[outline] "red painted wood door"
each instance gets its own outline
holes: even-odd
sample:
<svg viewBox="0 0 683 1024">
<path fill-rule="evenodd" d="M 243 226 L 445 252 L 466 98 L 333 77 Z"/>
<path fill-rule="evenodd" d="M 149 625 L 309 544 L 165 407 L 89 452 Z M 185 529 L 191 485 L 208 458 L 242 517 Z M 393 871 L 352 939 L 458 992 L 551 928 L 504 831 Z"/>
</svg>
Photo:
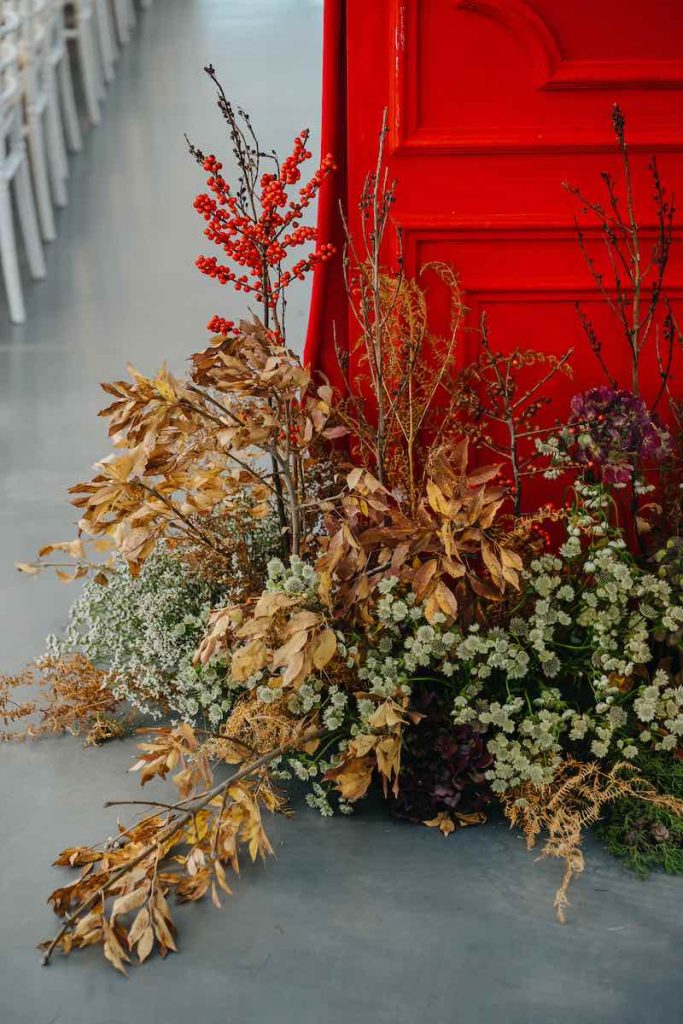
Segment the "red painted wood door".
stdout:
<svg viewBox="0 0 683 1024">
<path fill-rule="evenodd" d="M 655 228 L 647 161 L 656 152 L 665 184 L 683 197 L 683 19 L 679 0 L 364 0 L 327 0 L 325 142 L 339 146 L 341 169 L 334 186 L 343 201 L 348 200 L 352 229 L 356 219 L 354 202 L 376 157 L 377 133 L 385 106 L 389 114 L 388 163 L 399 183 L 394 217 L 403 231 L 405 264 L 409 274 L 429 260 L 444 260 L 457 268 L 474 320 L 486 308 L 494 347 L 504 350 L 518 345 L 558 353 L 575 346 L 575 379 L 554 381 L 555 412 L 567 408 L 571 393 L 605 380 L 580 328 L 574 304 L 579 299 L 606 340 L 605 353 L 615 377 L 628 384 L 625 348 L 578 250 L 574 220 L 578 205 L 561 186 L 564 179 L 600 196 L 602 170 L 620 176 L 611 123 L 612 104 L 619 101 L 626 116 L 633 167 L 636 204 L 642 226 Z M 317 284 L 307 351 L 312 361 L 334 377 L 330 318 L 339 315 L 341 279 L 332 267 Z M 675 302 L 683 296 L 683 252 L 674 244 L 668 275 L 670 295 Z M 462 363 L 472 358 L 478 341 L 470 332 L 460 345 Z M 651 387 L 658 385 L 655 361 L 651 361 Z M 681 370 L 674 385 L 681 394 Z"/>
</svg>

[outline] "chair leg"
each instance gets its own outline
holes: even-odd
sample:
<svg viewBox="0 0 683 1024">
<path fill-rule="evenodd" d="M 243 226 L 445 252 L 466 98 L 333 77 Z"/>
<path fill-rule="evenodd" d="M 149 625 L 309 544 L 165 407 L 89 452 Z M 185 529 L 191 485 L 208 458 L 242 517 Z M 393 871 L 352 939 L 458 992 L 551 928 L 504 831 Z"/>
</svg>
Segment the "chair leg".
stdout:
<svg viewBox="0 0 683 1024">
<path fill-rule="evenodd" d="M 49 104 L 52 110 L 52 115 L 55 127 L 56 147 L 57 162 L 61 175 L 62 179 L 66 181 L 69 177 L 70 173 L 65 136 L 65 130 L 60 106 L 58 84 L 56 76 L 53 76 L 51 87 Z"/>
<path fill-rule="evenodd" d="M 33 111 L 29 110 L 28 119 L 28 145 L 37 200 L 39 218 L 43 237 L 47 242 L 56 239 L 56 230 L 49 186 L 42 123 L 40 117 Z"/>
<path fill-rule="evenodd" d="M 95 84 L 98 101 L 104 101 L 106 94 L 104 67 L 103 57 L 96 36 L 96 27 L 91 17 L 88 26 L 88 30 L 90 37 L 89 44 L 91 48 L 93 65 L 95 76 Z"/>
<path fill-rule="evenodd" d="M 81 32 L 88 37 L 88 43 L 92 56 L 92 62 L 97 99 L 102 102 L 106 97 L 104 59 L 98 40 L 97 11 L 99 5 L 98 0 L 93 0 L 90 7 L 89 15 L 81 24 Z"/>
<path fill-rule="evenodd" d="M 129 15 L 128 0 L 113 0 L 117 34 L 120 43 L 124 44 L 128 43 L 130 39 L 129 22 Z"/>
<path fill-rule="evenodd" d="M 100 124 L 100 114 L 97 83 L 97 70 L 90 22 L 83 21 L 79 24 L 77 37 L 79 58 L 88 116 L 92 124 L 96 125 Z"/>
<path fill-rule="evenodd" d="M 14 186 L 17 206 L 24 244 L 30 271 L 33 279 L 41 279 L 46 277 L 46 268 L 34 203 L 27 160 L 25 156 L 17 171 L 14 180 Z"/>
<path fill-rule="evenodd" d="M 17 324 L 25 323 L 26 315 L 19 270 L 9 188 L 7 180 L 2 179 L 0 183 L 0 253 L 11 321 Z"/>
<path fill-rule="evenodd" d="M 109 0 L 96 0 L 95 9 L 95 15 L 97 23 L 97 32 L 105 82 L 111 83 L 115 77 L 113 68 L 114 58 L 113 41 L 111 31 L 111 25 L 109 20 L 108 7 Z"/>
<path fill-rule="evenodd" d="M 46 137 L 47 153 L 50 177 L 55 204 L 58 208 L 66 206 L 68 201 L 65 180 L 68 175 L 68 166 L 64 144 L 63 134 L 56 94 L 53 81 L 48 87 L 48 93 L 45 111 Z"/>
<path fill-rule="evenodd" d="M 61 102 L 64 114 L 65 129 L 68 146 L 72 152 L 79 152 L 82 147 L 82 139 L 73 88 L 73 84 L 68 47 L 65 47 L 65 51 L 57 67 L 57 75 Z"/>
<path fill-rule="evenodd" d="M 115 11 L 112 5 L 112 0 L 103 0 L 103 4 L 111 47 L 113 63 L 115 63 L 119 55 L 119 45 L 116 21 Z"/>
</svg>

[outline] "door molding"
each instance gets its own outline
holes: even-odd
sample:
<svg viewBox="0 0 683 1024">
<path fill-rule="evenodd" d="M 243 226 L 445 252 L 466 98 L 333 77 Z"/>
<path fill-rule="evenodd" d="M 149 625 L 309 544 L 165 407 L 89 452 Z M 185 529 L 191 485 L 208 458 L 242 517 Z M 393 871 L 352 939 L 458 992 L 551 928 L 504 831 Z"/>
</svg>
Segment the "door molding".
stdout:
<svg viewBox="0 0 683 1024">
<path fill-rule="evenodd" d="M 419 155 L 514 153 L 611 152 L 614 144 L 609 132 L 587 123 L 562 124 L 560 118 L 534 130 L 525 126 L 509 126 L 497 133 L 475 130 L 436 129 L 420 126 L 418 117 L 420 68 L 419 54 L 419 0 L 390 0 L 391 39 L 395 45 L 396 60 L 391 64 L 389 91 L 389 142 L 392 152 Z M 532 86 L 530 94 L 576 90 L 583 92 L 597 92 L 614 89 L 683 90 L 683 60 L 630 59 L 626 60 L 571 60 L 563 57 L 560 43 L 544 20 L 523 0 L 452 0 L 455 8 L 474 13 L 503 25 L 527 56 Z M 658 151 L 677 150 L 683 146 L 683 136 L 680 123 L 657 122 L 652 118 L 639 129 L 638 136 L 630 140 L 630 148 L 635 151 L 647 151 L 656 146 Z"/>
</svg>

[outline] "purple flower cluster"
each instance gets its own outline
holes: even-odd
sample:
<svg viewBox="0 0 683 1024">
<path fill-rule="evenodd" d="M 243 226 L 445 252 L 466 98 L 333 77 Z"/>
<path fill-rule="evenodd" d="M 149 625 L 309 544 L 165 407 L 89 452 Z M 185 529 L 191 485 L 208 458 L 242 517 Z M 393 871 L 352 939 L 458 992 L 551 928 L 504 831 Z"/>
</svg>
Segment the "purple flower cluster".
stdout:
<svg viewBox="0 0 683 1024">
<path fill-rule="evenodd" d="M 662 460 L 670 450 L 671 436 L 649 411 L 643 399 L 626 390 L 615 390 L 603 385 L 574 396 L 571 402 L 572 415 L 569 426 L 573 436 L 573 453 L 577 461 L 601 468 L 603 482 L 619 485 L 627 484 L 634 477 L 634 460 Z"/>
</svg>

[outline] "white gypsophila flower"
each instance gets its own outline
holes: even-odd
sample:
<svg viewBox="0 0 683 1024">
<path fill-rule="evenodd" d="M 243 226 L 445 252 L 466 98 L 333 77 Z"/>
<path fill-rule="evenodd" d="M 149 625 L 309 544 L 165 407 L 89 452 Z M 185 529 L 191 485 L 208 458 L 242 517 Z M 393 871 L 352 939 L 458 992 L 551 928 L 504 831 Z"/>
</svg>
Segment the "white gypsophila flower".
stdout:
<svg viewBox="0 0 683 1024">
<path fill-rule="evenodd" d="M 160 545 L 144 563 L 138 576 L 132 576 L 124 560 L 117 555 L 109 583 L 105 587 L 88 579 L 71 610 L 68 626 L 62 635 L 47 637 L 47 655 L 60 657 L 79 650 L 95 664 L 107 671 L 106 680 L 117 696 L 141 712 L 159 718 L 165 705 L 182 719 L 189 720 L 206 715 L 214 725 L 222 720 L 231 706 L 233 685 L 220 658 L 205 666 L 194 666 L 194 653 L 205 631 L 210 610 L 220 596 L 216 588 L 194 577 Z"/>
</svg>

